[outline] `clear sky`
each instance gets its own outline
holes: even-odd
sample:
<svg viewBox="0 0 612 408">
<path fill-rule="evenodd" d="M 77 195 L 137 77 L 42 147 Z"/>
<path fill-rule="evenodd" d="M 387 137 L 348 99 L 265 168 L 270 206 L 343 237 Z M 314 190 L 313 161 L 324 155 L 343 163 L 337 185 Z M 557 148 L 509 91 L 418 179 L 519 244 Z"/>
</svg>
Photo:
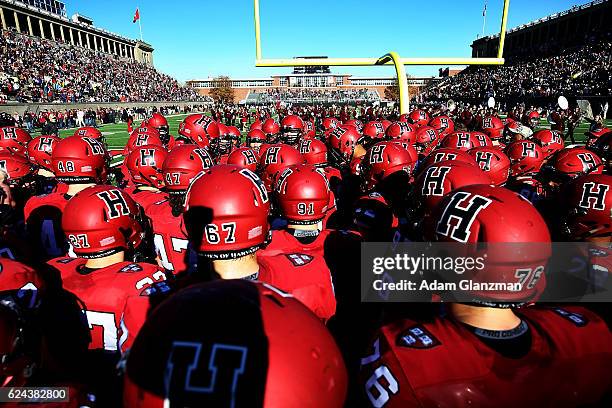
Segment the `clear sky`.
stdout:
<svg viewBox="0 0 612 408">
<path fill-rule="evenodd" d="M 470 43 L 482 32 L 484 0 L 260 0 L 263 57 L 268 58 L 290 57 L 308 55 L 325 55 L 331 57 L 378 57 L 390 51 L 397 51 L 403 57 L 471 57 Z M 170 1 L 148 0 L 67 0 L 68 15 L 78 12 L 93 18 L 95 25 L 130 38 L 139 38 L 138 24 L 131 23 L 135 10 L 139 5 L 144 40 L 155 46 L 154 63 L 159 70 L 177 77 L 181 81 L 219 75 L 228 75 L 235 78 L 257 78 L 290 71 L 290 68 L 254 68 L 255 52 L 252 0 L 184 0 Z M 508 27 L 513 27 L 568 8 L 574 5 L 588 3 L 582 0 L 511 0 Z M 499 32 L 503 0 L 488 0 L 485 35 Z M 348 73 L 358 76 L 390 76 L 395 74 L 391 67 L 334 67 L 333 72 Z M 437 75 L 437 67 L 406 67 L 409 74 L 417 76 Z"/>
</svg>

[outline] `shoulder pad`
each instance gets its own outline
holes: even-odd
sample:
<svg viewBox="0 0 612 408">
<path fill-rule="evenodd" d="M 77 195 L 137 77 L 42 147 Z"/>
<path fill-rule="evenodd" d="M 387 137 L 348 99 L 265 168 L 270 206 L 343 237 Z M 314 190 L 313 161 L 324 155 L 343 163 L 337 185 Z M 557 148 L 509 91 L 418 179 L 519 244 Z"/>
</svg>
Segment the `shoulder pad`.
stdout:
<svg viewBox="0 0 612 408">
<path fill-rule="evenodd" d="M 415 325 L 405 330 L 398 335 L 396 339 L 396 346 L 421 349 L 430 349 L 442 344 L 441 342 L 426 329 L 421 325 Z"/>
</svg>

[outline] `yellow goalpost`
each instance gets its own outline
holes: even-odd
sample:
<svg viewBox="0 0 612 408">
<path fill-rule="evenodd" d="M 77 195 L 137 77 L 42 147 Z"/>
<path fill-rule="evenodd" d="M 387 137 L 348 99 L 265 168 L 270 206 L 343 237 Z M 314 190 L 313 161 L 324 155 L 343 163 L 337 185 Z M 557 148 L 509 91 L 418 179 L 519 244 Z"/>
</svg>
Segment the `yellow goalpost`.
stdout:
<svg viewBox="0 0 612 408">
<path fill-rule="evenodd" d="M 262 57 L 262 52 L 260 30 L 260 23 L 259 0 L 254 0 L 254 14 L 256 49 L 255 67 L 284 67 L 307 66 L 361 66 L 394 65 L 396 70 L 399 85 L 400 103 L 400 113 L 409 113 L 409 100 L 408 83 L 405 70 L 405 65 L 504 65 L 503 53 L 506 31 L 507 19 L 510 0 L 503 0 L 504 4 L 500 31 L 498 53 L 496 58 L 402 58 L 395 52 L 390 52 L 379 58 L 334 58 L 306 59 L 294 58 L 266 59 Z"/>
</svg>

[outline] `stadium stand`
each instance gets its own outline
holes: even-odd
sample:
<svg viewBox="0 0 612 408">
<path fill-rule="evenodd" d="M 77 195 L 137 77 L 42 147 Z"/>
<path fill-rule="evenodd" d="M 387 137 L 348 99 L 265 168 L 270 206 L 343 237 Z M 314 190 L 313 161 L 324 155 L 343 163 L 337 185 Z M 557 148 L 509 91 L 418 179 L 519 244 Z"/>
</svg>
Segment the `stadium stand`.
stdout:
<svg viewBox="0 0 612 408">
<path fill-rule="evenodd" d="M 82 47 L 34 37 L 3 29 L 0 39 L 0 100 L 11 100 L 23 103 L 57 102 L 62 103 L 87 102 L 104 102 L 175 101 L 198 100 L 197 96 L 193 90 L 181 86 L 175 79 L 158 71 L 151 66 L 136 61 Z"/>
</svg>

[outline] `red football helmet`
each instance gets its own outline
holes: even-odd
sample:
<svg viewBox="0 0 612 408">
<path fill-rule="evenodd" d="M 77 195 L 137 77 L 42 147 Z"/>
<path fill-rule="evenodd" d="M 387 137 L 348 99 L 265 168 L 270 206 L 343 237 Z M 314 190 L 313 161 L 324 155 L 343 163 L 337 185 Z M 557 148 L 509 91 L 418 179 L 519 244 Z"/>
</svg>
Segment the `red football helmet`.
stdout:
<svg viewBox="0 0 612 408">
<path fill-rule="evenodd" d="M 8 177 L 7 181 L 10 186 L 15 187 L 23 184 L 28 181 L 28 178 L 34 174 L 34 168 L 32 164 L 26 157 L 19 154 L 8 151 L 0 151 L 0 168 Z"/>
<path fill-rule="evenodd" d="M 492 116 L 488 116 L 483 119 L 481 125 L 482 132 L 486 134 L 489 138 L 493 140 L 500 139 L 503 135 L 504 126 L 502 122 L 498 117 Z"/>
<path fill-rule="evenodd" d="M 258 119 L 256 121 L 252 123 L 249 129 L 251 131 L 258 129 L 256 130 L 262 130 L 263 123 Z"/>
<path fill-rule="evenodd" d="M 599 174 L 588 174 L 576 178 L 565 185 L 560 196 L 562 200 L 563 214 L 562 221 L 566 233 L 572 241 L 584 241 L 595 239 L 606 238 L 610 239 L 612 235 L 612 191 L 612 176 Z"/>
<path fill-rule="evenodd" d="M 363 186 L 364 190 L 368 191 L 372 189 L 379 183 L 393 174 L 400 172 L 404 172 L 409 178 L 419 158 L 414 150 L 410 151 L 403 148 L 397 144 L 391 141 L 377 143 L 369 148 L 361 163 L 361 174 L 363 181 Z"/>
<path fill-rule="evenodd" d="M 558 132 L 549 130 L 539 130 L 533 134 L 532 139 L 539 143 L 546 158 L 547 158 L 564 148 L 564 141 L 562 136 Z"/>
<path fill-rule="evenodd" d="M 531 128 L 532 129 L 534 129 L 538 127 L 540 122 L 540 116 L 539 112 L 534 110 L 525 115 L 523 119 L 523 124 Z"/>
<path fill-rule="evenodd" d="M 314 139 L 316 136 L 315 128 L 313 122 L 309 120 L 305 120 L 307 121 L 304 121 L 304 133 L 303 138 L 306 139 Z"/>
<path fill-rule="evenodd" d="M 40 167 L 53 172 L 52 163 L 52 153 L 55 146 L 60 140 L 58 137 L 51 135 L 43 135 L 34 138 L 27 144 L 27 154 L 30 161 Z"/>
<path fill-rule="evenodd" d="M 180 194 L 185 192 L 194 178 L 204 170 L 214 166 L 213 160 L 207 150 L 193 145 L 184 145 L 175 148 L 168 154 L 163 164 L 162 171 L 164 178 L 166 188 L 170 194 Z"/>
<path fill-rule="evenodd" d="M 227 164 L 236 165 L 242 168 L 246 168 L 254 172 L 257 168 L 258 162 L 258 156 L 256 151 L 248 147 L 240 147 L 233 150 L 229 155 L 227 160 Z"/>
<path fill-rule="evenodd" d="M 340 166 L 348 166 L 353 158 L 354 151 L 361 137 L 356 128 L 351 126 L 342 125 L 333 130 L 330 135 L 329 138 L 330 153 L 335 162 L 335 165 Z"/>
<path fill-rule="evenodd" d="M 106 161 L 107 153 L 102 143 L 92 137 L 71 136 L 58 142 L 54 148 L 52 154 L 52 161 L 53 171 L 58 181 L 68 184 L 97 182 L 102 183 L 106 181 Z"/>
<path fill-rule="evenodd" d="M 475 147 L 492 147 L 493 143 L 491 139 L 485 134 L 481 132 L 476 131 L 472 131 L 471 134 L 473 139 L 475 139 Z"/>
<path fill-rule="evenodd" d="M 136 147 L 129 155 L 126 160 L 126 165 L 131 176 L 133 182 L 138 185 L 145 185 L 158 188 L 164 187 L 164 177 L 162 171 L 163 164 L 168 154 L 163 147 L 155 145 Z"/>
<path fill-rule="evenodd" d="M 104 144 L 106 142 L 105 138 L 100 130 L 94 127 L 88 126 L 86 127 L 82 127 L 78 129 L 74 132 L 73 136 L 87 137 L 95 139 Z"/>
<path fill-rule="evenodd" d="M 282 119 L 281 124 L 281 142 L 294 146 L 299 142 L 303 135 L 305 126 L 303 120 L 299 116 L 295 115 L 288 115 Z"/>
<path fill-rule="evenodd" d="M 126 144 L 124 151 L 126 155 L 134 150 L 139 147 L 146 146 L 158 146 L 162 147 L 164 144 L 161 138 L 159 133 L 153 128 L 139 128 L 134 131 L 130 136 Z"/>
<path fill-rule="evenodd" d="M 318 167 L 324 167 L 328 165 L 328 160 L 327 156 L 328 150 L 326 145 L 322 141 L 314 139 L 309 139 L 307 140 L 303 140 L 301 141 L 298 149 L 300 153 L 305 158 L 306 163 L 314 165 Z"/>
<path fill-rule="evenodd" d="M 510 160 L 507 155 L 498 149 L 493 147 L 484 146 L 473 148 L 467 152 L 476 162 L 482 170 L 488 174 L 493 184 L 500 186 L 504 185 L 508 179 L 510 171 Z"/>
<path fill-rule="evenodd" d="M 322 127 L 324 131 L 330 130 L 335 128 L 341 125 L 341 123 L 338 119 L 329 117 L 327 117 L 323 119 L 322 123 Z"/>
<path fill-rule="evenodd" d="M 246 146 L 258 149 L 262 145 L 260 144 L 266 143 L 267 138 L 265 133 L 262 130 L 258 129 L 253 129 L 248 132 L 246 139 Z"/>
<path fill-rule="evenodd" d="M 593 151 L 580 147 L 574 147 L 561 150 L 556 153 L 550 160 L 547 165 L 547 170 L 552 170 L 556 176 L 562 178 L 558 181 L 567 181 L 568 178 L 575 178 L 585 174 L 602 174 L 604 166 L 602 160 Z"/>
<path fill-rule="evenodd" d="M 398 140 L 409 144 L 414 145 L 416 138 L 416 130 L 412 126 L 405 122 L 395 122 L 388 127 L 385 133 L 386 139 Z"/>
<path fill-rule="evenodd" d="M 457 161 L 463 162 L 472 165 L 476 164 L 474 160 L 466 151 L 458 150 L 453 148 L 441 147 L 443 148 L 438 148 L 431 152 L 423 161 L 418 164 L 419 171 L 428 167 L 433 164 L 448 160 Z"/>
<path fill-rule="evenodd" d="M 192 184 L 187 194 L 184 218 L 190 238 L 195 250 L 209 258 L 216 259 L 235 259 L 254 252 L 267 242 L 269 235 L 268 217 L 270 208 L 268 193 L 260 178 L 250 170 L 231 165 L 218 165 L 207 170 Z"/>
<path fill-rule="evenodd" d="M 184 119 L 184 121 L 180 124 L 178 133 L 183 136 L 188 138 L 200 147 L 208 147 L 213 140 L 219 137 L 219 131 L 218 124 L 209 116 L 202 114 L 193 114 Z"/>
<path fill-rule="evenodd" d="M 364 147 L 368 147 L 377 142 L 384 140 L 385 134 L 385 129 L 382 123 L 378 121 L 371 121 L 366 124 L 363 129 L 362 136 L 358 144 L 362 144 Z"/>
<path fill-rule="evenodd" d="M 363 129 L 364 126 L 362 121 L 355 119 L 350 119 L 352 120 L 348 120 L 343 124 L 346 126 L 350 126 L 354 127 L 357 131 L 361 133 Z M 341 125 L 336 126 L 337 127 Z"/>
<path fill-rule="evenodd" d="M 543 272 L 551 254 L 550 235 L 545 221 L 532 204 L 519 195 L 505 188 L 486 185 L 472 185 L 459 188 L 449 194 L 440 202 L 426 226 L 426 238 L 430 240 L 466 244 L 473 244 L 454 247 L 454 251 L 462 251 L 464 256 L 483 257 L 485 267 L 458 275 L 460 279 L 468 279 L 477 282 L 514 284 L 511 289 L 492 291 L 473 289 L 466 290 L 465 295 L 472 298 L 464 301 L 471 301 L 494 307 L 520 306 L 535 300 L 545 287 L 545 276 Z M 458 276 L 447 276 L 452 279 Z"/>
<path fill-rule="evenodd" d="M 155 112 L 147 122 L 148 126 L 155 129 L 159 134 L 161 141 L 166 145 L 169 141 L 170 137 L 169 130 L 169 126 L 167 120 L 161 113 Z"/>
<path fill-rule="evenodd" d="M 32 138 L 28 132 L 20 128 L 12 126 L 6 127 L 0 127 L 0 151 L 5 150 L 25 156 L 27 151 L 27 145 Z"/>
<path fill-rule="evenodd" d="M 418 127 L 425 126 L 429 123 L 430 118 L 427 112 L 424 111 L 419 109 L 414 109 L 408 116 L 408 122 L 414 124 Z"/>
<path fill-rule="evenodd" d="M 524 139 L 515 141 L 506 146 L 504 152 L 510 160 L 511 164 L 510 170 L 513 177 L 523 176 L 535 174 L 540 170 L 544 160 L 544 154 L 540 146 L 533 141 Z"/>
<path fill-rule="evenodd" d="M 92 186 L 78 193 L 69 200 L 63 212 L 62 221 L 62 228 L 71 244 L 75 254 L 79 257 L 90 259 L 106 256 L 125 250 L 134 250 L 139 246 L 144 237 L 143 229 L 141 223 L 141 209 L 129 195 L 120 189 L 112 186 Z"/>
<path fill-rule="evenodd" d="M 429 125 L 437 131 L 440 136 L 440 138 L 444 138 L 445 136 L 454 132 L 455 126 L 454 128 L 454 123 L 452 119 L 446 115 L 440 115 L 430 120 Z"/>
<path fill-rule="evenodd" d="M 420 156 L 427 156 L 437 146 L 438 140 L 438 135 L 435 129 L 429 126 L 424 125 L 418 128 L 416 132 L 415 148 Z"/>
<path fill-rule="evenodd" d="M 610 169 L 610 163 L 612 160 L 612 131 L 610 131 L 598 138 L 590 148 L 593 151 L 601 158 L 605 161 L 606 166 L 608 167 L 608 172 Z"/>
<path fill-rule="evenodd" d="M 284 170 L 278 178 L 275 190 L 276 197 L 282 216 L 291 224 L 305 225 L 310 224 L 314 224 L 320 221 L 325 217 L 330 199 L 330 191 L 328 181 L 323 171 L 311 165 L 302 165 L 292 166 Z"/>
<path fill-rule="evenodd" d="M 304 163 L 304 159 L 297 149 L 288 145 L 279 143 L 268 146 L 266 150 L 262 152 L 259 159 L 258 172 L 262 179 L 268 191 L 272 191 L 278 177 L 283 170 L 290 166 Z"/>
<path fill-rule="evenodd" d="M 293 407 L 302 406 L 326 408 L 343 407 L 348 382 L 342 356 L 332 337 L 320 320 L 298 301 L 268 284 L 241 280 L 219 280 L 214 282 L 192 285 L 173 296 L 153 311 L 138 334 L 127 360 L 124 393 L 124 407 L 160 408 L 169 406 L 186 407 Z M 207 391 L 206 383 L 196 382 L 195 370 L 211 373 L 216 392 Z M 200 313 L 206 311 L 224 311 L 220 313 Z M 292 372 L 300 375 L 287 375 Z"/>
<path fill-rule="evenodd" d="M 452 148 L 463 151 L 467 151 L 474 147 L 480 146 L 480 141 L 476 139 L 476 137 L 473 133 L 469 132 L 454 132 L 449 134 L 445 138 L 441 140 L 438 146 L 441 147 Z"/>
<path fill-rule="evenodd" d="M 280 126 L 273 118 L 269 118 L 262 124 L 262 131 L 266 134 L 268 143 L 276 143 L 278 139 L 278 136 L 280 132 Z"/>
<path fill-rule="evenodd" d="M 230 127 L 225 125 L 221 123 L 218 123 L 217 126 L 219 130 L 219 138 L 214 139 L 214 143 L 211 143 L 211 150 L 214 155 L 220 155 L 229 154 L 232 150 L 234 148 L 238 146 L 240 142 L 240 136 L 236 137 Z"/>
<path fill-rule="evenodd" d="M 473 163 L 467 163 L 453 160 L 451 161 L 444 161 L 436 163 L 422 170 L 415 183 L 415 192 L 419 198 L 420 203 L 425 213 L 430 213 L 445 195 L 460 187 L 475 184 L 491 184 L 489 176 Z"/>
</svg>

